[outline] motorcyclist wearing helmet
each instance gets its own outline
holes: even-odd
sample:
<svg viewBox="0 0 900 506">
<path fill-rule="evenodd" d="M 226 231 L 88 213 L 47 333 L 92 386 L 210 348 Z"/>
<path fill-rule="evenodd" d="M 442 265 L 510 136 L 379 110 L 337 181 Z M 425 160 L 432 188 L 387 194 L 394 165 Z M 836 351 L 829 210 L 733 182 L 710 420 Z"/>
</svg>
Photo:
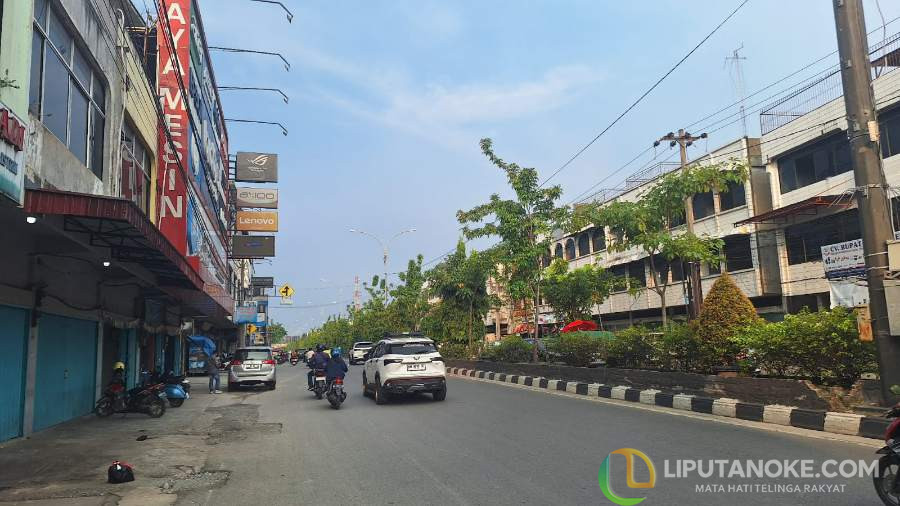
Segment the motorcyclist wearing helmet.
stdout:
<svg viewBox="0 0 900 506">
<path fill-rule="evenodd" d="M 339 378 L 343 379 L 348 371 L 348 367 L 342 356 L 342 351 L 341 347 L 334 347 L 331 351 L 331 355 L 325 369 L 326 373 L 326 381 L 330 384 L 335 378 Z"/>
<path fill-rule="evenodd" d="M 317 344 L 315 353 L 309 363 L 310 370 L 308 373 L 308 390 L 314 390 L 314 379 L 315 371 L 325 369 L 328 363 L 329 358 L 323 351 L 327 348 L 322 344 Z"/>
</svg>

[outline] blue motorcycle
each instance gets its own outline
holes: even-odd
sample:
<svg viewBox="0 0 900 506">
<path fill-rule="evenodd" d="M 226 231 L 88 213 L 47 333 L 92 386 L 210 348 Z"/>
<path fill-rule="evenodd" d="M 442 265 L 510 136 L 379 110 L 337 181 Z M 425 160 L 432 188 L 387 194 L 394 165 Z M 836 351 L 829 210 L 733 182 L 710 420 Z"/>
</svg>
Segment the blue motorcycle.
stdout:
<svg viewBox="0 0 900 506">
<path fill-rule="evenodd" d="M 170 406 L 174 408 L 180 407 L 189 396 L 190 382 L 185 376 L 177 376 L 171 371 L 159 378 L 158 373 L 154 374 L 142 372 L 142 379 L 149 381 L 160 382 L 165 383 L 164 392 Z M 148 376 L 145 378 L 145 373 Z"/>
</svg>

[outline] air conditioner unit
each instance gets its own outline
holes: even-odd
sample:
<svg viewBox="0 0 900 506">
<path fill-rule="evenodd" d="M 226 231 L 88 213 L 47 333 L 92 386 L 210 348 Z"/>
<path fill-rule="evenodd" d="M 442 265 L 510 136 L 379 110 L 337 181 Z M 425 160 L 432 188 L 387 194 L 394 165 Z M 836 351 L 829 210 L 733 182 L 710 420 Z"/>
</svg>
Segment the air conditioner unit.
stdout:
<svg viewBox="0 0 900 506">
<path fill-rule="evenodd" d="M 900 240 L 891 240 L 887 242 L 888 252 L 889 270 L 893 272 L 900 273 Z"/>
</svg>

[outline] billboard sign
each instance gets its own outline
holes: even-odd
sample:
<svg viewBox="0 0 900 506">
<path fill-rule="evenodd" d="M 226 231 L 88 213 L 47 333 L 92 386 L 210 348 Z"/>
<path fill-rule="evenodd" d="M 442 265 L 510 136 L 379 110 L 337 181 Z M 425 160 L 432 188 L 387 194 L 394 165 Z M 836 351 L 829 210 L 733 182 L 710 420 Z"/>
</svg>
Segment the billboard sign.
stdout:
<svg viewBox="0 0 900 506">
<path fill-rule="evenodd" d="M 241 208 L 253 208 L 278 209 L 278 189 L 254 188 L 245 187 L 236 189 L 236 207 Z"/>
<path fill-rule="evenodd" d="M 236 230 L 241 231 L 276 232 L 278 229 L 278 212 L 246 211 L 238 211 L 236 214 Z"/>
<path fill-rule="evenodd" d="M 238 235 L 232 237 L 232 258 L 252 258 L 275 257 L 275 236 L 268 235 L 264 236 Z"/>
<path fill-rule="evenodd" d="M 278 181 L 278 154 L 247 152 L 238 152 L 236 159 L 236 176 L 235 180 L 241 182 L 250 182 L 273 183 Z"/>
<path fill-rule="evenodd" d="M 865 276 L 866 271 L 865 266 L 865 257 L 863 251 L 863 244 L 862 239 L 858 239 L 849 241 L 827 245 L 821 247 L 823 264 L 826 278 L 830 279 L 857 276 Z"/>
<path fill-rule="evenodd" d="M 0 101 L 0 194 L 9 198 L 17 205 L 23 205 L 24 181 L 24 148 L 25 126 L 12 111 L 8 109 Z"/>
<path fill-rule="evenodd" d="M 270 288 L 274 287 L 274 277 L 251 277 L 251 286 L 257 287 L 261 287 Z"/>
<path fill-rule="evenodd" d="M 257 309 L 256 305 L 244 305 L 235 307 L 235 312 L 233 318 L 234 323 L 238 324 L 245 323 L 255 323 L 257 319 Z"/>
</svg>

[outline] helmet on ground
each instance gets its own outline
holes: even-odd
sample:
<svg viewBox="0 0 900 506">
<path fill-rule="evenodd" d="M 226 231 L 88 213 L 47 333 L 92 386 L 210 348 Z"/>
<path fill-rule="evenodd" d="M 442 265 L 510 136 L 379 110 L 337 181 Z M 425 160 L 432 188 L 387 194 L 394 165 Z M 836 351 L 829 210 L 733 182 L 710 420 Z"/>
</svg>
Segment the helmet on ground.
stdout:
<svg viewBox="0 0 900 506">
<path fill-rule="evenodd" d="M 324 344 L 317 344 L 316 347 L 316 351 L 319 352 L 324 352 L 326 348 Z"/>
<path fill-rule="evenodd" d="M 340 347 L 336 347 L 332 348 L 331 353 L 332 358 L 337 358 L 341 356 L 342 352 L 342 348 Z"/>
<path fill-rule="evenodd" d="M 119 361 L 114 363 L 113 368 L 114 371 L 119 370 L 123 370 L 125 369 L 125 365 L 123 362 Z"/>
</svg>

